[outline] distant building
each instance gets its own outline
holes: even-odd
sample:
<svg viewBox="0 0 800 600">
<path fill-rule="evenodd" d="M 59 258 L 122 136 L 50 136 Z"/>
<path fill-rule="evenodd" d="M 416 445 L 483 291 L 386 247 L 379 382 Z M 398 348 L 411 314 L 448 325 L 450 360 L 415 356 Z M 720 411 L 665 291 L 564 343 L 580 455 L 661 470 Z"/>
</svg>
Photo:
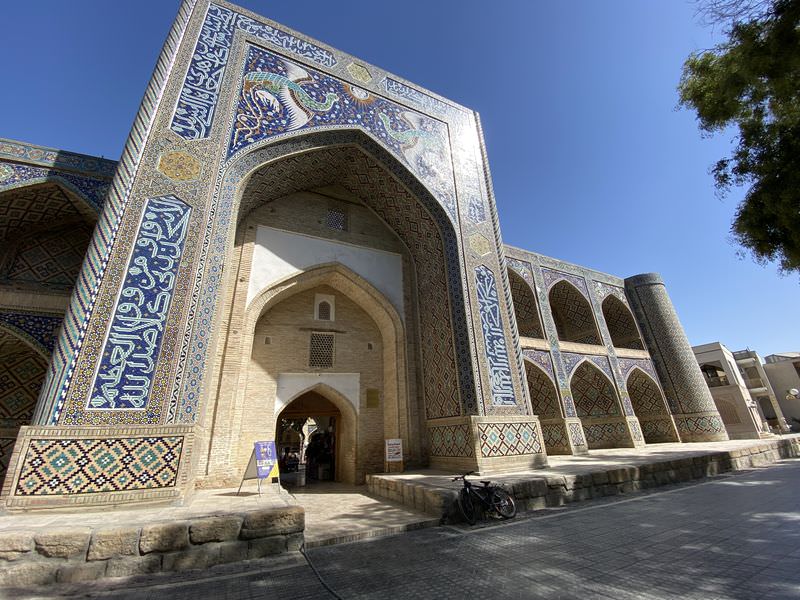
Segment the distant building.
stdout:
<svg viewBox="0 0 800 600">
<path fill-rule="evenodd" d="M 789 428 L 785 418 L 785 412 L 781 408 L 778 397 L 769 380 L 760 356 L 754 351 L 748 349 L 732 352 L 741 373 L 743 375 L 745 384 L 752 399 L 757 402 L 760 409 L 773 431 L 784 433 L 788 432 Z"/>
<path fill-rule="evenodd" d="M 790 393 L 790 389 L 800 390 L 800 352 L 784 352 L 786 353 L 773 354 L 765 357 L 766 363 L 763 368 L 783 412 L 793 431 L 800 431 L 800 395 Z"/>
<path fill-rule="evenodd" d="M 749 390 L 750 385 L 759 390 L 769 399 L 771 393 L 765 390 L 761 379 L 755 380 L 759 373 L 752 371 L 753 358 L 742 353 L 741 360 L 747 362 L 747 368 L 751 369 L 747 379 L 733 352 L 721 343 L 715 342 L 692 347 L 699 365 L 724 424 L 731 439 L 743 439 L 770 436 L 770 426 L 767 421 L 767 416 L 762 410 L 760 405 L 752 397 Z M 781 409 L 775 404 L 770 404 L 771 410 L 768 414 L 779 413 Z M 772 418 L 777 419 L 777 414 Z"/>
</svg>

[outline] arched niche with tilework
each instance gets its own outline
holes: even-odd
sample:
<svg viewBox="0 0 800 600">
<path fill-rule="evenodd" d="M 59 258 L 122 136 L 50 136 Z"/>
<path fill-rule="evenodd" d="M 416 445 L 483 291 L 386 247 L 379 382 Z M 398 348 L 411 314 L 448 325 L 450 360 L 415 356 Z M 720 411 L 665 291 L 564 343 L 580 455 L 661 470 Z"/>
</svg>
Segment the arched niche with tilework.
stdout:
<svg viewBox="0 0 800 600">
<path fill-rule="evenodd" d="M 601 344 L 600 337 L 591 306 L 587 298 L 574 286 L 565 280 L 560 280 L 551 287 L 548 296 L 550 307 L 555 323 L 558 336 L 561 341 L 597 345 Z"/>
<path fill-rule="evenodd" d="M 512 269 L 507 270 L 518 330 L 520 336 L 534 338 L 544 338 L 543 330 L 539 312 L 538 304 L 534 293 L 527 282 L 517 273 Z"/>
<path fill-rule="evenodd" d="M 662 391 L 656 382 L 640 368 L 636 367 L 629 374 L 626 382 L 626 386 L 634 412 L 640 423 L 643 435 L 646 443 L 678 442 L 679 437 Z"/>
<path fill-rule="evenodd" d="M 610 294 L 602 301 L 602 312 L 612 340 L 614 347 L 639 350 L 644 350 L 644 348 L 639 332 L 632 314 L 629 308 L 618 298 L 614 294 Z"/>
</svg>

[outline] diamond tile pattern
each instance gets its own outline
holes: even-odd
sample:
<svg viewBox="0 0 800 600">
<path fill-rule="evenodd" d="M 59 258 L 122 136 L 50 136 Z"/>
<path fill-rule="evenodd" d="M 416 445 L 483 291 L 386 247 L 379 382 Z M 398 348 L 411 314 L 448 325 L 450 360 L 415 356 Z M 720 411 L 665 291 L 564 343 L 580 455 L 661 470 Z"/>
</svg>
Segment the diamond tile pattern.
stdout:
<svg viewBox="0 0 800 600">
<path fill-rule="evenodd" d="M 627 381 L 627 388 L 635 414 L 638 416 L 668 414 L 666 404 L 663 396 L 659 388 L 649 376 L 639 369 L 634 369 Z"/>
<path fill-rule="evenodd" d="M 0 438 L 0 483 L 1 485 L 5 477 L 16 440 L 16 438 Z"/>
<path fill-rule="evenodd" d="M 618 405 L 615 392 L 611 383 L 603 373 L 593 365 L 588 362 L 583 362 L 576 369 L 572 377 L 570 385 L 578 416 L 583 417 L 590 417 L 613 416 L 619 415 Z"/>
<path fill-rule="evenodd" d="M 478 428 L 480 438 L 481 454 L 484 457 L 506 456 L 542 453 L 542 444 L 533 425 L 529 423 L 479 423 Z"/>
<path fill-rule="evenodd" d="M 552 381 L 541 369 L 526 361 L 525 366 L 527 383 L 530 394 L 533 412 L 536 415 L 541 419 L 546 418 L 561 417 L 558 395 L 555 387 Z"/>
<path fill-rule="evenodd" d="M 37 235 L 26 236 L 17 246 L 7 277 L 13 281 L 34 282 L 57 287 L 70 288 L 75 284 L 93 229 L 84 221 L 66 228 L 60 228 Z"/>
<path fill-rule="evenodd" d="M 563 341 L 599 345 L 600 339 L 594 319 L 592 309 L 586 297 L 571 284 L 563 280 L 554 284 L 549 293 L 549 300 L 559 339 Z"/>
<path fill-rule="evenodd" d="M 602 313 L 612 339 L 612 342 L 615 347 L 631 349 L 643 350 L 644 348 L 635 323 L 632 313 L 625 304 L 614 295 L 608 295 L 602 304 Z"/>
<path fill-rule="evenodd" d="M 61 224 L 65 220 L 73 220 L 81 215 L 74 202 L 56 184 L 46 183 L 23 188 L 18 188 L 0 194 L 0 240 L 6 239 L 10 235 L 30 226 L 51 223 Z"/>
<path fill-rule="evenodd" d="M 437 426 L 429 427 L 428 430 L 430 441 L 430 451 L 432 456 L 451 457 L 467 457 L 474 456 L 474 450 L 468 425 L 464 424 L 457 424 L 455 425 Z"/>
<path fill-rule="evenodd" d="M 16 427 L 29 424 L 34 410 L 40 389 L 43 382 L 47 367 L 46 360 L 27 346 L 10 335 L 0 331 L 0 427 Z"/>
<path fill-rule="evenodd" d="M 521 336 L 535 338 L 544 338 L 543 331 L 534 294 L 525 280 L 512 269 L 508 269 L 508 274 L 519 333 Z"/>
<path fill-rule="evenodd" d="M 24 460 L 15 494 L 22 496 L 61 495 L 136 490 L 172 487 L 175 485 L 184 438 L 180 436 L 162 437 L 111 439 L 81 439 L 63 440 L 35 439 L 31 441 Z"/>
</svg>

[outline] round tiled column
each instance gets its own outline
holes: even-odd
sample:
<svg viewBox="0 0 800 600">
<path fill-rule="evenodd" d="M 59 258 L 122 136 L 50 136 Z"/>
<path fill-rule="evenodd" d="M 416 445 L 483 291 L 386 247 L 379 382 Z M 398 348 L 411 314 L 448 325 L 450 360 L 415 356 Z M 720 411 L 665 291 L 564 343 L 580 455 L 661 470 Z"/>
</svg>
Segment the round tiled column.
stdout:
<svg viewBox="0 0 800 600">
<path fill-rule="evenodd" d="M 720 441 L 729 439 L 725 428 L 700 370 L 694 354 L 660 275 L 651 273 L 631 277 L 625 280 L 626 291 L 660 379 L 682 441 L 689 442 Z"/>
</svg>

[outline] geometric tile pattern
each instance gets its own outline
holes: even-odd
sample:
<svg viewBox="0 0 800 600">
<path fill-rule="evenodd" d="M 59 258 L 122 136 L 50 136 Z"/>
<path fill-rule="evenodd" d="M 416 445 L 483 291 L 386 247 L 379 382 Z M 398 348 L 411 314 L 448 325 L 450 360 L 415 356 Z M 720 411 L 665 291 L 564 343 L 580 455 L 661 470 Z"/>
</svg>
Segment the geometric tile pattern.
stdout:
<svg viewBox="0 0 800 600">
<path fill-rule="evenodd" d="M 533 425 L 529 423 L 479 423 L 478 428 L 480 440 L 481 453 L 482 457 L 491 457 L 536 454 L 542 452 L 542 444 Z"/>
<path fill-rule="evenodd" d="M 0 145 L 0 157 L 22 162 L 34 162 L 41 165 L 58 168 L 65 168 L 106 178 L 113 176 L 116 165 L 115 161 L 53 149 L 45 148 L 9 140 L 1 140 Z"/>
<path fill-rule="evenodd" d="M 612 380 L 614 379 L 613 373 L 607 356 L 599 355 L 588 355 L 566 352 L 561 353 L 567 376 L 571 376 L 575 368 L 581 361 L 586 360 L 590 361 Z"/>
<path fill-rule="evenodd" d="M 47 361 L 28 346 L 10 335 L 0 332 L 0 428 L 12 428 L 30 424 L 47 367 Z"/>
<path fill-rule="evenodd" d="M 614 295 L 609 295 L 602 303 L 602 313 L 610 334 L 614 347 L 642 350 L 644 349 L 637 327 L 629 308 Z"/>
<path fill-rule="evenodd" d="M 526 361 L 525 366 L 527 383 L 531 398 L 533 413 L 541 419 L 561 417 L 560 403 L 556 389 L 551 378 L 546 375 L 540 368 Z"/>
<path fill-rule="evenodd" d="M 26 232 L 33 227 L 39 228 L 44 225 L 62 224 L 66 221 L 74 221 L 83 218 L 80 210 L 76 207 L 75 202 L 54 183 L 35 184 L 29 188 L 17 188 L 0 196 L 0 240 L 6 240 L 18 232 Z"/>
<path fill-rule="evenodd" d="M 562 280 L 552 286 L 549 293 L 549 304 L 555 323 L 559 339 L 563 341 L 597 345 L 601 344 L 591 306 L 584 295 L 573 285 Z"/>
<path fill-rule="evenodd" d="M 163 196 L 146 200 L 141 222 L 118 302 L 109 319 L 110 329 L 89 401 L 89 408 L 93 410 L 112 409 L 144 409 L 147 401 L 168 313 L 188 227 L 191 208 L 175 196 Z"/>
<path fill-rule="evenodd" d="M 531 289 L 522 277 L 513 269 L 509 269 L 508 274 L 519 333 L 521 336 L 535 338 L 544 338 L 542 326 L 539 317 L 537 304 L 535 298 Z"/>
<path fill-rule="evenodd" d="M 639 422 L 636 420 L 630 420 L 628 422 L 633 440 L 638 441 L 642 441 L 643 439 L 642 433 Z"/>
<path fill-rule="evenodd" d="M 583 426 L 589 447 L 593 449 L 604 447 L 613 447 L 622 442 L 627 442 L 630 438 L 624 423 L 620 422 L 611 422 L 613 423 L 584 424 Z"/>
<path fill-rule="evenodd" d="M 654 443 L 671 442 L 675 442 L 679 441 L 676 435 L 671 419 L 665 418 L 663 419 L 644 419 L 640 421 L 641 427 L 645 441 L 649 444 Z"/>
<path fill-rule="evenodd" d="M 634 411 L 637 417 L 653 415 L 669 415 L 666 404 L 660 389 L 654 381 L 649 376 L 639 369 L 635 369 L 628 378 L 626 385 Z"/>
<path fill-rule="evenodd" d="M 542 269 L 542 273 L 546 289 L 549 290 L 555 283 L 563 280 L 569 282 L 578 290 L 583 294 L 584 298 L 589 299 L 589 294 L 585 279 L 579 276 L 543 267 Z"/>
<path fill-rule="evenodd" d="M 474 448 L 472 442 L 469 425 L 465 424 L 454 424 L 456 425 L 428 426 L 428 430 L 430 445 L 430 452 L 432 456 L 451 457 L 469 457 L 474 456 Z"/>
<path fill-rule="evenodd" d="M 569 444 L 566 435 L 565 425 L 562 423 L 542 423 L 541 426 L 547 453 L 552 453 L 553 449 L 559 449 L 568 448 Z"/>
<path fill-rule="evenodd" d="M 51 315 L 36 313 L 25 313 L 3 309 L 0 309 L 0 324 L 39 348 L 46 355 L 52 352 L 58 331 L 63 321 L 63 315 Z M 0 328 L 0 339 L 2 339 L 2 328 Z"/>
<path fill-rule="evenodd" d="M 715 405 L 698 366 L 697 361 L 662 281 L 652 276 L 641 276 L 628 281 L 632 292 L 631 301 L 658 372 L 659 378 L 673 413 L 684 414 L 711 412 L 716 410 Z M 711 432 L 716 425 L 703 422 L 686 426 L 701 432 Z"/>
<path fill-rule="evenodd" d="M 80 221 L 66 228 L 55 228 L 26 238 L 20 241 L 15 249 L 15 255 L 5 276 L 11 281 L 37 283 L 50 287 L 70 289 L 75 283 L 88 246 L 93 228 L 87 223 Z"/>
<path fill-rule="evenodd" d="M 74 174 L 58 170 L 18 164 L 0 162 L 3 168 L 0 174 L 0 192 L 9 189 L 20 189 L 20 185 L 30 181 L 32 186 L 44 185 L 56 187 L 56 184 L 73 192 L 87 208 L 90 213 L 98 214 L 102 209 L 108 189 L 108 181 Z"/>
<path fill-rule="evenodd" d="M 528 349 L 523 351 L 523 356 L 528 360 L 532 362 L 542 369 L 549 378 L 555 383 L 556 379 L 554 373 L 553 361 L 549 352 L 540 350 Z"/>
<path fill-rule="evenodd" d="M 608 378 L 603 375 L 601 371 L 588 362 L 583 362 L 575 371 L 572 377 L 570 386 L 579 417 L 591 417 L 614 416 L 619 415 L 617 399 L 612 385 Z"/>
<path fill-rule="evenodd" d="M 8 467 L 9 462 L 16 442 L 16 438 L 0 438 L 0 486 L 3 483 Z"/>
<path fill-rule="evenodd" d="M 362 128 L 372 133 L 424 183 L 455 220 L 455 197 L 447 128 L 441 122 L 374 95 L 368 91 L 280 57 L 263 49 L 251 47 L 245 62 L 244 76 L 239 95 L 237 112 L 231 134 L 228 157 L 259 141 L 291 131 L 341 125 Z"/>
<path fill-rule="evenodd" d="M 74 439 L 68 440 L 32 439 L 27 450 L 16 490 L 18 496 L 63 495 L 138 490 L 171 487 L 175 485 L 184 440 L 183 436 L 167 437 L 139 437 L 119 439 Z"/>
<path fill-rule="evenodd" d="M 646 359 L 638 359 L 618 358 L 617 360 L 621 370 L 622 378 L 626 380 L 633 368 L 639 368 L 651 377 L 654 381 L 658 381 L 655 369 L 651 361 Z"/>
<path fill-rule="evenodd" d="M 492 399 L 492 404 L 496 406 L 516 405 L 511 371 L 506 344 L 506 333 L 499 306 L 497 290 L 494 275 L 490 269 L 482 265 L 475 269 L 478 306 L 484 337 L 484 344 L 489 371 Z"/>
<path fill-rule="evenodd" d="M 570 438 L 574 446 L 583 446 L 587 443 L 585 441 L 581 424 L 572 422 L 573 423 L 569 423 Z"/>
<path fill-rule="evenodd" d="M 208 136 L 219 95 L 219 91 L 226 67 L 234 32 L 237 28 L 266 41 L 325 66 L 332 67 L 337 62 L 332 53 L 318 46 L 263 23 L 256 22 L 245 16 L 223 7 L 210 4 L 193 55 L 170 128 L 184 139 L 200 139 Z"/>
<path fill-rule="evenodd" d="M 725 427 L 721 418 L 713 415 L 705 416 L 682 418 L 676 418 L 676 424 L 681 434 L 696 434 L 700 433 L 717 434 L 726 432 Z"/>
</svg>

